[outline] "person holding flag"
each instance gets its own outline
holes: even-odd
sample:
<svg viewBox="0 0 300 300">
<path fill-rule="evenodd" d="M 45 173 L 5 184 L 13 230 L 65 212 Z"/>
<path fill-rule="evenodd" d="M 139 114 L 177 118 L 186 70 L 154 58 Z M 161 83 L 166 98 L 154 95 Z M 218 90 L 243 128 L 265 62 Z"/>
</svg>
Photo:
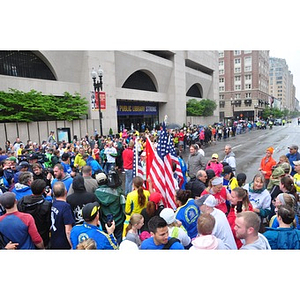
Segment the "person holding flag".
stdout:
<svg viewBox="0 0 300 300">
<path fill-rule="evenodd" d="M 182 172 L 178 158 L 175 153 L 175 148 L 171 136 L 167 133 L 166 129 L 166 125 L 167 115 L 165 118 L 159 138 L 156 153 L 149 137 L 147 137 L 146 146 L 146 169 L 147 179 L 148 175 L 153 185 L 154 190 L 161 193 L 163 197 L 163 201 L 164 207 L 169 207 L 175 210 L 177 206 L 174 200 L 176 186 L 175 185 L 174 176 L 178 181 L 178 185 L 179 189 L 183 184 L 184 180 Z"/>
</svg>

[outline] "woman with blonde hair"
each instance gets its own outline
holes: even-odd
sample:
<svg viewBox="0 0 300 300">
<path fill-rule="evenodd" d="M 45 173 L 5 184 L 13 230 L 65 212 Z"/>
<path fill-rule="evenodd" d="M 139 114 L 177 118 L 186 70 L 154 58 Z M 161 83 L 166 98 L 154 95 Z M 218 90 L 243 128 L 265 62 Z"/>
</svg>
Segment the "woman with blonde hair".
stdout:
<svg viewBox="0 0 300 300">
<path fill-rule="evenodd" d="M 123 232 L 123 237 L 127 236 L 126 235 L 126 227 L 128 226 L 131 215 L 135 213 L 139 213 L 140 214 L 141 212 L 147 205 L 150 194 L 151 193 L 147 190 L 143 190 L 143 185 L 144 181 L 142 180 L 144 179 L 139 176 L 137 176 L 133 178 L 133 191 L 129 193 L 128 194 L 126 198 L 125 209 L 126 219 L 124 223 Z"/>
<path fill-rule="evenodd" d="M 139 237 L 139 231 L 143 225 L 144 223 L 144 219 L 142 215 L 138 213 L 133 213 L 130 218 L 129 223 L 125 230 L 126 234 L 125 239 L 133 242 L 139 247 L 141 244 L 141 240 Z"/>
</svg>

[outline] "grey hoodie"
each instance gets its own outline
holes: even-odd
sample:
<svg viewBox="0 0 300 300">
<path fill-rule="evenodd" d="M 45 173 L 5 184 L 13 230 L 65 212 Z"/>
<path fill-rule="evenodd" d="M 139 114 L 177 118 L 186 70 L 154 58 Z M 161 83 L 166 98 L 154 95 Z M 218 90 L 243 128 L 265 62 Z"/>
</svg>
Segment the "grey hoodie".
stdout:
<svg viewBox="0 0 300 300">
<path fill-rule="evenodd" d="M 242 250 L 271 250 L 271 248 L 268 241 L 265 236 L 259 233 L 258 234 L 258 238 L 255 242 L 251 244 L 244 245 L 239 249 Z"/>
</svg>

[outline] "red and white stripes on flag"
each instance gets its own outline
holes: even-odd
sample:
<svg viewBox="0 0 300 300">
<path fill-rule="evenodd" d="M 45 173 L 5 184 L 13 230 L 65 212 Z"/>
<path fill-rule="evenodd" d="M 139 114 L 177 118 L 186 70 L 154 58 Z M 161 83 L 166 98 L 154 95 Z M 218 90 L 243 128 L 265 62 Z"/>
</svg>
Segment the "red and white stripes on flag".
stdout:
<svg viewBox="0 0 300 300">
<path fill-rule="evenodd" d="M 160 135 L 157 151 L 156 153 L 151 142 L 148 137 L 146 142 L 147 160 L 147 176 L 150 176 L 154 189 L 162 194 L 163 198 L 164 206 L 169 207 L 175 210 L 177 206 L 174 200 L 175 192 L 175 180 L 173 172 L 173 162 L 177 163 L 176 164 L 176 170 L 175 172 L 179 174 L 178 179 L 182 178 L 179 187 L 181 186 L 183 181 L 183 177 L 180 165 L 178 159 L 175 155 L 175 149 L 174 151 L 174 155 L 171 153 L 173 145 L 170 137 L 166 134 L 165 125 Z"/>
<path fill-rule="evenodd" d="M 137 176 L 139 176 L 143 178 L 144 172 L 141 164 L 141 160 L 138 151 L 138 147 L 137 142 L 138 144 L 138 139 L 135 140 L 134 148 L 134 152 L 133 167 L 133 178 Z"/>
</svg>

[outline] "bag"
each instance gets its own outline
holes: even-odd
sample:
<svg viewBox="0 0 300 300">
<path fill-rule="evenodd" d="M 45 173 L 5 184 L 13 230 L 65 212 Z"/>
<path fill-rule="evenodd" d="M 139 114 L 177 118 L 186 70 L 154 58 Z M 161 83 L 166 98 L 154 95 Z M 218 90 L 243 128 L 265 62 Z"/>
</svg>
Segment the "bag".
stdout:
<svg viewBox="0 0 300 300">
<path fill-rule="evenodd" d="M 169 239 L 167 243 L 168 244 L 165 244 L 163 248 L 162 249 L 162 250 L 166 250 L 170 249 L 172 245 L 176 242 L 180 242 L 180 240 L 176 238 L 173 237 Z"/>
<path fill-rule="evenodd" d="M 116 188 L 122 185 L 122 181 L 118 174 L 118 172 L 114 170 L 109 170 L 108 174 L 107 175 L 107 186 L 112 188 Z"/>
</svg>

